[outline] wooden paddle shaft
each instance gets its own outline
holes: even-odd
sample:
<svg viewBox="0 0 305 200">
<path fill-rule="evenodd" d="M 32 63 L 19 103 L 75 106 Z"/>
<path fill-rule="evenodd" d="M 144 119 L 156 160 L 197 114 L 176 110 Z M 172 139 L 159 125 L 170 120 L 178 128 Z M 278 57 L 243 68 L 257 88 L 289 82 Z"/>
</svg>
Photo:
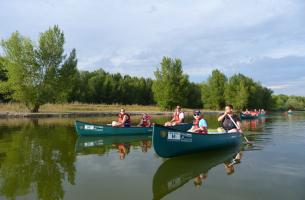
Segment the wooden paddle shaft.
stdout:
<svg viewBox="0 0 305 200">
<path fill-rule="evenodd" d="M 240 128 L 232 118 L 229 114 L 226 115 L 228 115 L 230 119 L 236 127 L 236 128 L 240 130 Z"/>
</svg>

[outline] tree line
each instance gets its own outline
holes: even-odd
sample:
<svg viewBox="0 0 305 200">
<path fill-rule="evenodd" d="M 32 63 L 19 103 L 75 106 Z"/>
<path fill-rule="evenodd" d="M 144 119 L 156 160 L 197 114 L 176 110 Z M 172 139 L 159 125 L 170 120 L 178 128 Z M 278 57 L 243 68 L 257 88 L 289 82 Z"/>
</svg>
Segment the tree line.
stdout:
<svg viewBox="0 0 305 200">
<path fill-rule="evenodd" d="M 39 35 L 37 44 L 28 38 L 23 36 L 18 32 L 13 33 L 8 39 L 0 41 L 4 53 L 0 57 L 0 102 L 22 102 L 33 112 L 38 112 L 40 106 L 46 103 L 78 102 L 83 103 L 128 104 L 151 105 L 157 104 L 163 109 L 169 110 L 178 105 L 190 108 L 221 109 L 227 104 L 231 104 L 238 109 L 250 109 L 259 108 L 279 110 L 284 110 L 289 108 L 298 109 L 305 109 L 305 98 L 301 97 L 282 95 L 273 95 L 273 91 L 263 86 L 258 82 L 242 74 L 236 74 L 227 78 L 222 72 L 216 69 L 212 72 L 207 81 L 200 83 L 194 83 L 190 81 L 188 75 L 184 73 L 181 60 L 164 57 L 154 74 L 156 79 L 133 77 L 119 73 L 111 74 L 101 69 L 93 71 L 78 71 L 77 66 L 77 58 L 75 48 L 68 55 L 64 50 L 65 37 L 63 32 L 58 26 L 54 26 Z"/>
</svg>

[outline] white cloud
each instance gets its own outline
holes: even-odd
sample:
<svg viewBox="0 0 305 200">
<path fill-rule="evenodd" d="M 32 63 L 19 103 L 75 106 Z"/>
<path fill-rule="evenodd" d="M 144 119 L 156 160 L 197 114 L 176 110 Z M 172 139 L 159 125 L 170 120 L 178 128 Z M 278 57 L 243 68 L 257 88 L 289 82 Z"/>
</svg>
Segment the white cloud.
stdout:
<svg viewBox="0 0 305 200">
<path fill-rule="evenodd" d="M 83 70 L 92 70 L 102 67 L 107 71 L 148 77 L 152 77 L 156 66 L 160 63 L 163 56 L 180 57 L 184 65 L 184 71 L 190 75 L 191 80 L 201 81 L 216 67 L 228 73 L 236 73 L 245 71 L 244 66 L 260 65 L 253 68 L 251 76 L 258 77 L 263 84 L 270 84 L 269 78 L 282 76 L 285 69 L 273 70 L 274 76 L 263 77 L 256 67 L 263 69 L 268 63 L 263 63 L 267 57 L 275 60 L 288 57 L 305 57 L 305 23 L 304 2 L 300 0 L 253 0 L 249 1 L 239 0 L 212 0 L 208 1 L 194 0 L 189 2 L 161 0 L 152 1 L 144 0 L 120 0 L 106 1 L 92 0 L 85 3 L 80 0 L 65 0 L 61 1 L 53 0 L 30 0 L 26 1 L 16 0 L 5 0 L 0 2 L 1 11 L 0 16 L 0 38 L 7 38 L 13 31 L 17 30 L 33 39 L 37 39 L 39 32 L 46 30 L 50 26 L 57 24 L 65 31 L 67 49 L 76 48 L 79 61 L 79 68 Z M 272 81 L 279 81 L 278 85 L 285 85 L 284 80 L 276 80 Z M 281 90 L 287 93 L 290 87 L 285 87 Z"/>
</svg>

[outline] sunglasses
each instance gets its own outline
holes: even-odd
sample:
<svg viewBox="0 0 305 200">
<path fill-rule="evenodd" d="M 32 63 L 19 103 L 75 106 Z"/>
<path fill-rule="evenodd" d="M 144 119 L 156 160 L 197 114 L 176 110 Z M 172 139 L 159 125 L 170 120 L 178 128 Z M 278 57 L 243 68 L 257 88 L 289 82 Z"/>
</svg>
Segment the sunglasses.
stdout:
<svg viewBox="0 0 305 200">
<path fill-rule="evenodd" d="M 194 114 L 194 116 L 200 116 L 200 114 Z"/>
</svg>

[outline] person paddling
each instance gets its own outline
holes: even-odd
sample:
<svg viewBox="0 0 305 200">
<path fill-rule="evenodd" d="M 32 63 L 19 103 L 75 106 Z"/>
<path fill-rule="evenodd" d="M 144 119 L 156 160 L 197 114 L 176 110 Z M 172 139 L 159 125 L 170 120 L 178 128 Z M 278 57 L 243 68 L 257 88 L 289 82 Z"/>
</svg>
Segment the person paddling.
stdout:
<svg viewBox="0 0 305 200">
<path fill-rule="evenodd" d="M 113 127 L 130 127 L 131 122 L 131 118 L 129 114 L 125 112 L 125 109 L 121 108 L 119 115 L 118 113 L 118 117 L 117 121 L 113 121 L 112 124 Z"/>
<path fill-rule="evenodd" d="M 224 130 L 229 133 L 238 132 L 242 132 L 241 128 L 241 121 L 238 115 L 234 114 L 233 111 L 233 106 L 231 105 L 227 105 L 225 108 L 225 112 L 221 114 L 218 118 L 218 121 L 221 122 L 221 125 Z"/>
<path fill-rule="evenodd" d="M 177 125 L 183 122 L 184 118 L 184 113 L 180 110 L 182 110 L 180 106 L 178 106 L 177 105 L 176 110 L 173 115 L 173 117 L 171 121 L 165 123 L 165 126 L 172 126 Z"/>
<path fill-rule="evenodd" d="M 188 132 L 192 132 L 197 133 L 206 134 L 208 133 L 207 124 L 206 120 L 203 118 L 200 111 L 195 111 L 194 113 L 194 117 L 193 126 L 188 131 Z"/>
</svg>

